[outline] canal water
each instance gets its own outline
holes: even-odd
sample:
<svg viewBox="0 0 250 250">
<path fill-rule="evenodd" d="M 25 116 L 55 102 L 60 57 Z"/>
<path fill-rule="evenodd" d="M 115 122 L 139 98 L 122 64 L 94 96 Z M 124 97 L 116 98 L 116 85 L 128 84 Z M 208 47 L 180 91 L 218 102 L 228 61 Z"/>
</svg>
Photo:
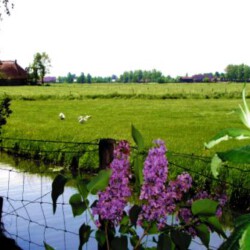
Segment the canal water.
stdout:
<svg viewBox="0 0 250 250">
<path fill-rule="evenodd" d="M 6 236 L 15 240 L 18 245 L 24 250 L 29 249 L 29 250 L 44 249 L 43 241 L 50 245 L 55 249 L 70 250 L 78 249 L 79 244 L 78 231 L 80 227 L 83 223 L 89 224 L 94 227 L 94 226 L 87 213 L 80 216 L 74 217 L 69 202 L 69 198 L 77 191 L 72 187 L 66 187 L 63 195 L 58 198 L 57 211 L 53 214 L 51 194 L 52 184 L 52 177 L 39 174 L 32 174 L 15 167 L 13 163 L 9 163 L 1 160 L 1 153 L 0 156 L 0 195 L 3 199 L 2 221 L 4 225 Z M 216 234 L 211 234 L 210 249 L 217 249 L 223 240 Z M 94 237 L 94 233 L 92 233 L 89 242 L 82 248 L 88 250 L 94 250 L 98 248 Z M 194 239 L 189 249 L 198 250 L 206 249 L 198 239 Z M 89 197 L 93 201 L 96 197 Z"/>
</svg>

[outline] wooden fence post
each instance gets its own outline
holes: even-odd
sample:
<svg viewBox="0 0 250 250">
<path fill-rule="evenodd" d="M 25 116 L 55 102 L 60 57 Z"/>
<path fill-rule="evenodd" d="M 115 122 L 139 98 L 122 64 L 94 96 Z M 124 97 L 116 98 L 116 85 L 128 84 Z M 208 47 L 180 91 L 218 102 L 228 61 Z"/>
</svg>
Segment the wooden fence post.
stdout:
<svg viewBox="0 0 250 250">
<path fill-rule="evenodd" d="M 106 169 L 112 161 L 114 156 L 114 150 L 116 142 L 114 139 L 101 139 L 99 142 L 99 168 L 102 169 Z"/>
</svg>

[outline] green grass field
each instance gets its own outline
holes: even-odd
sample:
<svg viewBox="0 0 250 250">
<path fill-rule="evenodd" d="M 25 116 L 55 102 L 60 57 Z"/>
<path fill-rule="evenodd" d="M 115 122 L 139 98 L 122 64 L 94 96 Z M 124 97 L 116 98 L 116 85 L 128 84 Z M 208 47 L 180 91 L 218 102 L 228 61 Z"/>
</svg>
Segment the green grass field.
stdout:
<svg viewBox="0 0 250 250">
<path fill-rule="evenodd" d="M 237 114 L 232 112 L 237 109 L 242 100 L 222 97 L 224 93 L 241 96 L 242 84 L 216 84 L 133 84 L 83 84 L 59 84 L 46 86 L 0 87 L 0 94 L 6 93 L 11 96 L 13 100 L 11 106 L 13 113 L 4 129 L 4 136 L 17 138 L 55 140 L 80 141 L 91 141 L 95 139 L 105 138 L 126 139 L 132 142 L 131 129 L 132 123 L 143 135 L 148 146 L 154 139 L 161 138 L 165 140 L 169 150 L 182 153 L 209 154 L 203 150 L 203 143 L 208 140 L 221 129 L 232 127 L 243 127 Z M 190 93 L 199 98 L 177 99 L 143 98 L 148 95 L 158 96 L 166 93 L 170 94 L 191 96 Z M 85 124 L 78 124 L 77 116 L 88 114 L 93 117 Z M 206 99 L 199 96 L 201 92 L 208 96 L 212 93 L 220 93 L 222 98 L 218 99 Z M 112 93 L 125 94 L 132 93 L 138 98 L 118 98 L 112 97 Z M 64 121 L 59 120 L 58 115 L 61 111 L 67 116 Z M 98 98 L 84 98 L 84 96 L 98 96 Z M 83 98 L 69 98 L 78 95 Z M 219 148 L 228 147 L 226 143 Z M 140 93 L 142 98 L 138 97 Z"/>
<path fill-rule="evenodd" d="M 52 84 L 49 86 L 30 86 L 10 87 L 0 86 L 0 95 L 6 93 L 13 99 L 30 100 L 62 99 L 62 100 L 69 99 L 77 99 L 114 98 L 119 98 L 160 99 L 183 99 L 190 98 L 195 99 L 224 98 L 240 98 L 241 96 L 242 84 L 238 83 L 206 83 L 184 84 L 186 83 L 178 84 L 175 83 L 171 84 L 121 84 L 114 83 L 110 84 Z"/>
</svg>

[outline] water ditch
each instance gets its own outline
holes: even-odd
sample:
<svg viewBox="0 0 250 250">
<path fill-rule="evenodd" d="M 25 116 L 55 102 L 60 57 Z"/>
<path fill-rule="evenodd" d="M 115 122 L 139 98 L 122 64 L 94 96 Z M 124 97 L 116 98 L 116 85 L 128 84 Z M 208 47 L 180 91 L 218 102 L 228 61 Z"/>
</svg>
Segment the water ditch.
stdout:
<svg viewBox="0 0 250 250">
<path fill-rule="evenodd" d="M 6 155 L 0 154 L 0 195 L 3 199 L 2 222 L 4 226 L 6 236 L 15 240 L 18 245 L 24 250 L 29 249 L 29 250 L 44 249 L 43 241 L 47 243 L 56 249 L 60 249 L 71 250 L 78 249 L 79 244 L 78 231 L 81 225 L 85 223 L 93 225 L 87 213 L 80 216 L 74 217 L 69 202 L 69 197 L 77 191 L 74 187 L 67 186 L 64 191 L 64 194 L 58 198 L 57 211 L 53 215 L 51 193 L 53 177 L 44 174 L 32 173 L 23 170 L 16 166 L 15 159 L 6 157 Z M 223 240 L 218 235 L 211 233 L 210 248 L 216 250 Z M 87 250 L 97 249 L 96 241 L 94 238 L 94 233 L 92 233 L 89 242 L 82 248 Z M 198 239 L 194 239 L 190 248 L 191 250 L 206 249 Z M 24 164 L 35 164 L 31 162 L 25 162 Z M 96 197 L 90 197 L 92 201 Z"/>
</svg>

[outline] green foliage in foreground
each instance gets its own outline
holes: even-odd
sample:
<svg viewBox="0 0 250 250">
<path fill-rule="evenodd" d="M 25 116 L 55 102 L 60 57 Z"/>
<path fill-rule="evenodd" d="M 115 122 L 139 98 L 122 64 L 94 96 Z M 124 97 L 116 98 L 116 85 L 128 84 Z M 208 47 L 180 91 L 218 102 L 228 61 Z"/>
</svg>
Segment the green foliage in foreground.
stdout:
<svg viewBox="0 0 250 250">
<path fill-rule="evenodd" d="M 145 188 L 151 190 L 153 184 L 147 185 L 146 174 L 143 170 L 143 167 L 139 168 L 135 172 L 136 167 L 132 167 L 127 174 L 132 175 L 136 182 L 129 185 L 133 192 L 134 199 L 129 199 L 123 208 L 118 205 L 114 207 L 114 211 L 109 211 L 113 216 L 109 218 L 102 218 L 102 213 L 98 215 L 99 226 L 95 226 L 95 214 L 91 209 L 98 203 L 98 199 L 91 204 L 89 204 L 88 196 L 91 194 L 101 196 L 100 192 L 105 192 L 105 204 L 102 200 L 102 205 L 105 206 L 110 203 L 118 183 L 120 184 L 120 189 L 124 190 L 124 186 L 121 183 L 126 183 L 126 174 L 120 177 L 121 169 L 120 162 L 115 161 L 114 166 L 104 170 L 100 171 L 98 175 L 93 177 L 89 182 L 85 183 L 80 179 L 77 180 L 78 193 L 72 195 L 69 201 L 74 216 L 80 216 L 87 211 L 94 225 L 83 223 L 79 230 L 79 250 L 87 243 L 93 231 L 95 231 L 95 237 L 98 244 L 98 248 L 114 250 L 117 249 L 128 249 L 129 241 L 131 245 L 130 249 L 139 250 L 148 249 L 147 242 L 144 242 L 144 238 L 149 236 L 153 238 L 153 242 L 157 245 L 149 249 L 188 249 L 192 239 L 189 229 L 193 228 L 195 234 L 208 249 L 210 241 L 210 230 L 225 238 L 227 238 L 216 215 L 219 204 L 217 201 L 206 199 L 193 200 L 189 206 L 185 199 L 192 196 L 195 192 L 189 192 L 181 198 L 179 205 L 176 198 L 176 207 L 172 213 L 164 210 L 166 203 L 161 204 L 161 208 L 152 206 L 151 209 L 159 212 L 159 217 L 164 215 L 159 211 L 165 211 L 165 216 L 173 216 L 178 210 L 190 208 L 191 217 L 188 222 L 184 220 L 180 219 L 179 223 L 168 223 L 166 220 L 160 228 L 158 218 L 150 219 L 144 219 L 142 223 L 139 223 L 141 212 L 143 213 L 144 205 L 150 202 L 150 192 L 146 193 Z M 69 179 L 60 174 L 56 176 L 52 184 L 52 190 L 53 212 L 56 213 L 56 202 L 58 198 L 63 192 L 65 184 Z M 139 151 L 144 149 L 144 140 L 140 132 L 132 125 L 132 136 Z M 129 149 L 123 148 L 119 148 L 119 156 L 113 160 L 123 161 L 123 167 L 127 168 L 125 155 L 129 154 Z M 156 171 L 158 164 L 160 168 L 167 170 L 167 165 L 161 165 L 159 158 L 165 156 L 158 156 L 159 163 L 150 167 L 152 172 Z M 164 185 L 169 185 L 165 179 L 164 174 L 158 172 L 159 181 L 162 177 L 165 181 Z M 124 209 L 126 204 L 130 207 L 129 212 Z M 54 249 L 45 243 L 44 243 L 46 249 Z M 138 164 L 143 166 L 143 160 L 141 158 Z M 143 198 L 140 197 L 143 192 L 148 194 Z M 123 217 L 118 219 L 121 212 Z M 117 184 L 113 179 L 117 178 Z M 171 191 L 168 198 L 171 199 Z M 145 179 L 140 180 L 143 175 Z M 118 217 L 115 219 L 110 219 L 114 217 Z M 142 234 L 138 228 L 142 230 Z"/>
<path fill-rule="evenodd" d="M 222 167 L 229 163 L 238 164 L 246 164 L 249 168 L 250 160 L 250 145 L 248 145 L 243 147 L 231 149 L 225 152 L 217 152 L 214 156 L 211 163 L 211 169 L 213 174 L 216 178 L 223 173 L 227 175 L 227 168 L 226 170 Z M 241 250 L 245 250 L 249 249 L 250 245 L 249 241 L 250 229 L 250 214 L 245 214 L 235 219 L 235 227 L 233 232 L 229 238 L 219 249 L 222 250 L 235 250 L 239 249 Z M 219 132 L 216 136 L 214 136 L 210 142 L 205 144 L 206 146 L 211 147 L 225 140 L 234 139 L 242 140 L 250 139 L 249 135 L 250 129 L 250 115 L 249 108 L 246 102 L 246 86 L 245 84 L 242 93 L 243 109 L 240 105 L 241 112 L 240 113 L 240 117 L 243 123 L 246 127 L 248 128 L 244 130 L 235 128 L 233 129 L 223 130 L 223 132 Z M 249 193 L 248 198 L 249 200 Z M 227 131 L 227 133 L 224 132 Z"/>
</svg>

